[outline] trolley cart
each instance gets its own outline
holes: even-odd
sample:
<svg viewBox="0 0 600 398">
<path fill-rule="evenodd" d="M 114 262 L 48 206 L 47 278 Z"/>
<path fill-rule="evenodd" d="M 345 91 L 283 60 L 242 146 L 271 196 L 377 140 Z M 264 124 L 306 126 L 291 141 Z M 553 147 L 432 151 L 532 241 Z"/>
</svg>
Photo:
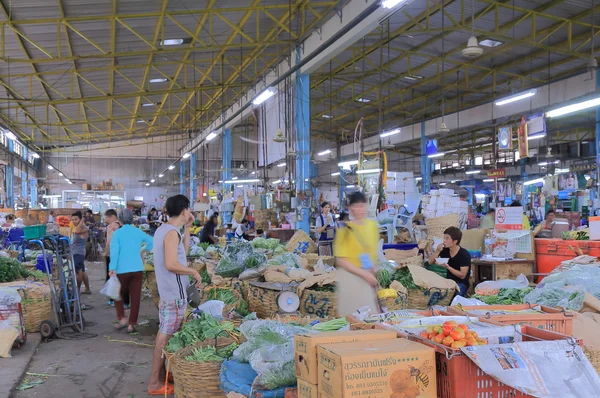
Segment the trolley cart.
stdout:
<svg viewBox="0 0 600 398">
<path fill-rule="evenodd" d="M 28 246 L 38 247 L 42 252 L 45 269 L 48 276 L 54 315 L 55 319 L 42 322 L 40 329 L 41 336 L 48 339 L 55 335 L 59 338 L 65 338 L 64 329 L 69 328 L 78 333 L 82 333 L 84 329 L 84 322 L 81 309 L 79 292 L 77 286 L 75 266 L 70 248 L 70 240 L 66 237 L 58 235 L 52 235 L 28 241 Z M 54 264 L 50 266 L 47 255 L 49 252 L 53 254 Z M 47 251 L 47 247 L 51 247 L 51 251 Z"/>
<path fill-rule="evenodd" d="M 27 334 L 25 326 L 22 308 L 22 303 L 15 303 L 13 304 L 0 305 L 0 322 L 7 320 L 14 327 L 19 331 L 19 335 L 17 339 L 14 344 L 17 347 L 21 347 L 26 343 L 27 339 Z"/>
</svg>

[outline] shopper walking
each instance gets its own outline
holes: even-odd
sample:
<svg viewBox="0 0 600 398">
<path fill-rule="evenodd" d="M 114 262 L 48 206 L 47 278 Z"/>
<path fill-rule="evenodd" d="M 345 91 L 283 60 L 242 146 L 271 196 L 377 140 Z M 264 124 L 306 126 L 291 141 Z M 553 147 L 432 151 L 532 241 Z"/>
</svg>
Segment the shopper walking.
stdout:
<svg viewBox="0 0 600 398">
<path fill-rule="evenodd" d="M 360 192 L 354 192 L 348 196 L 348 206 L 351 217 L 351 221 L 346 222 L 346 227 L 339 229 L 333 244 L 333 253 L 336 258 L 337 294 L 338 312 L 340 316 L 349 315 L 363 307 L 367 307 L 375 312 L 379 311 L 379 307 L 375 289 L 378 284 L 373 267 L 377 260 L 377 253 L 379 238 L 379 228 L 375 221 L 366 219 L 367 209 L 367 201 L 365 195 Z"/>
<path fill-rule="evenodd" d="M 148 395 L 162 395 L 174 393 L 174 388 L 172 384 L 165 385 L 164 377 L 161 382 L 161 374 L 164 369 L 163 349 L 173 334 L 178 331 L 184 318 L 187 305 L 187 289 L 189 285 L 189 275 L 193 277 L 197 287 L 202 282 L 198 271 L 187 267 L 186 253 L 189 249 L 190 235 L 190 228 L 194 220 L 190 210 L 190 201 L 185 195 L 177 195 L 167 199 L 165 207 L 170 220 L 158 228 L 154 236 L 154 243 L 153 247 L 155 271 L 160 299 L 159 306 L 159 320 L 160 324 L 155 343 L 151 373 L 148 388 Z M 184 227 L 184 234 L 180 232 Z"/>
<path fill-rule="evenodd" d="M 117 213 L 114 209 L 110 209 L 105 212 L 105 222 L 107 226 L 107 230 L 105 250 L 106 276 L 106 281 L 109 277 L 110 268 L 109 267 L 111 258 L 110 255 L 110 246 L 112 238 L 114 232 L 119 229 L 122 225 L 118 217 Z M 122 299 L 123 299 L 125 308 L 129 308 L 130 302 L 129 295 L 121 295 Z M 108 302 L 109 306 L 114 306 L 114 302 L 111 298 Z"/>
<path fill-rule="evenodd" d="M 74 227 L 72 236 L 71 251 L 76 272 L 77 287 L 79 291 L 83 282 L 85 289 L 81 294 L 91 294 L 91 291 L 89 287 L 89 280 L 86 272 L 85 265 L 86 246 L 89 235 L 88 227 L 85 224 L 81 211 L 77 211 L 71 215 L 71 221 Z"/>
<path fill-rule="evenodd" d="M 141 230 L 131 225 L 133 221 L 133 212 L 128 209 L 124 209 L 119 212 L 119 219 L 123 226 L 113 232 L 110 248 L 110 276 L 117 276 L 121 285 L 121 297 L 130 296 L 130 312 L 128 321 L 125 317 L 124 299 L 114 301 L 116 310 L 118 323 L 115 327 L 120 330 L 127 327 L 127 333 L 134 333 L 140 307 L 144 265 L 140 253 L 143 250 L 151 250 L 153 245 L 152 237 Z"/>
</svg>

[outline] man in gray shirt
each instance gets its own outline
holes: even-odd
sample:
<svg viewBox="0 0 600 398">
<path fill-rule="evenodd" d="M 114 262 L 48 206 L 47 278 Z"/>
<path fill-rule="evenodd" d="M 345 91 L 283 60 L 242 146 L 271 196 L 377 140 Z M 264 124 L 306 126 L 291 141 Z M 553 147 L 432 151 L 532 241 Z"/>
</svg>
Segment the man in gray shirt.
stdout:
<svg viewBox="0 0 600 398">
<path fill-rule="evenodd" d="M 161 352 L 173 334 L 178 331 L 185 316 L 187 305 L 187 289 L 190 283 L 189 276 L 193 277 L 197 287 L 202 282 L 198 271 L 187 267 L 187 261 L 186 254 L 189 248 L 190 234 L 190 228 L 194 222 L 194 218 L 190 210 L 190 201 L 185 195 L 176 195 L 167 199 L 165 206 L 169 219 L 156 230 L 153 243 L 154 265 L 160 299 L 159 306 L 159 320 L 160 324 L 156 339 L 151 372 L 148 388 L 148 395 L 169 395 L 174 393 L 174 386 L 159 380 L 165 363 Z M 184 227 L 184 234 L 180 233 Z"/>
<path fill-rule="evenodd" d="M 85 286 L 85 291 L 80 294 L 92 294 L 89 285 L 89 280 L 85 268 L 85 264 L 86 246 L 89 234 L 89 230 L 85 224 L 81 211 L 77 211 L 71 215 L 71 221 L 74 226 L 74 228 L 71 245 L 71 252 L 73 256 L 74 265 L 76 271 L 77 287 L 79 292 L 82 282 Z"/>
</svg>

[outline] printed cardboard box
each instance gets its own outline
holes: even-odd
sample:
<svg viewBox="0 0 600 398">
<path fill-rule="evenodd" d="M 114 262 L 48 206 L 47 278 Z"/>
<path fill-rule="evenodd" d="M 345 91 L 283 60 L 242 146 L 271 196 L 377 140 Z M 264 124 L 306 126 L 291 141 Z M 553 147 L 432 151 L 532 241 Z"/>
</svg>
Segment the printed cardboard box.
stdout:
<svg viewBox="0 0 600 398">
<path fill-rule="evenodd" d="M 302 379 L 298 378 L 297 383 L 297 388 L 298 398 L 318 398 L 318 385 L 310 383 Z"/>
<path fill-rule="evenodd" d="M 400 398 L 437 398 L 435 359 L 435 353 L 434 349 L 413 341 L 402 339 L 373 341 L 324 345 L 319 346 L 318 353 L 319 362 L 318 366 L 319 378 L 318 383 L 319 397 L 327 398 L 371 397 Z"/>
<path fill-rule="evenodd" d="M 323 344 L 342 343 L 346 343 L 375 340 L 393 339 L 397 336 L 395 332 L 384 330 L 362 330 L 358 331 L 334 332 L 329 332 L 313 334 L 301 334 L 295 335 L 295 349 L 296 371 L 296 376 L 312 384 L 317 384 L 318 379 L 317 374 L 318 365 L 317 358 L 317 346 Z"/>
</svg>

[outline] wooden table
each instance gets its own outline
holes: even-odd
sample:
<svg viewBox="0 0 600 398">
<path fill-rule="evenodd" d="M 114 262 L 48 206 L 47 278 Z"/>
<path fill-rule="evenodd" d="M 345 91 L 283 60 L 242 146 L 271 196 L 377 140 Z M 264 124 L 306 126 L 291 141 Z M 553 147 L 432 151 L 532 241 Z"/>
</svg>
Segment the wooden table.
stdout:
<svg viewBox="0 0 600 398">
<path fill-rule="evenodd" d="M 517 259 L 505 261 L 489 260 L 476 259 L 471 261 L 472 269 L 472 274 L 476 284 L 489 280 L 516 279 L 520 274 L 524 274 L 530 282 L 533 282 L 533 275 L 536 271 L 534 260 Z"/>
</svg>

